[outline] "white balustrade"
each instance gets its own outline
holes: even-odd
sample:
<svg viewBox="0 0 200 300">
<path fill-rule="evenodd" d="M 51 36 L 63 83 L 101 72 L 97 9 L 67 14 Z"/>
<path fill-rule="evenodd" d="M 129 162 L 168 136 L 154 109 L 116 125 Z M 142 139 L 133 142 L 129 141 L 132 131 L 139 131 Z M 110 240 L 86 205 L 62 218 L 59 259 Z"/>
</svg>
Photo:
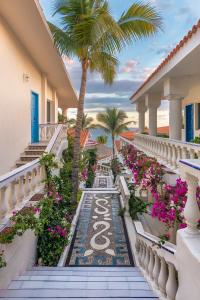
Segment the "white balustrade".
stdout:
<svg viewBox="0 0 200 300">
<path fill-rule="evenodd" d="M 129 215 L 129 206 L 130 192 L 129 190 L 126 182 L 124 176 L 120 176 L 118 175 L 116 179 L 115 184 L 121 194 L 122 199 L 125 206 L 125 214 L 128 215 Z"/>
<path fill-rule="evenodd" d="M 192 234 L 197 234 L 199 235 L 200 233 L 197 226 L 198 226 L 200 218 L 200 211 L 199 206 L 197 202 L 196 192 L 197 188 L 200 184 L 200 161 L 199 159 L 195 159 L 191 160 L 187 159 L 188 160 L 181 160 L 180 163 L 180 172 L 182 177 L 186 180 L 188 188 L 187 199 L 187 200 L 184 211 L 184 215 L 187 225 L 187 231 Z"/>
<path fill-rule="evenodd" d="M 138 221 L 134 221 L 135 234 L 133 231 L 133 235 L 136 234 L 135 249 L 135 253 L 136 261 L 143 271 L 144 274 L 151 284 L 153 288 L 157 291 L 161 299 L 175 300 L 178 287 L 177 278 L 178 280 L 177 269 L 178 269 L 176 259 L 176 245 L 167 242 L 162 246 L 159 244 L 160 238 L 157 237 L 144 231 L 142 224 Z M 130 198 L 130 193 L 127 185 L 125 180 L 123 176 L 117 176 L 116 181 L 116 185 L 121 195 L 122 199 L 122 207 L 126 207 L 126 210 L 128 209 L 127 204 Z M 126 211 L 125 217 L 130 217 Z"/>
<path fill-rule="evenodd" d="M 39 132 L 39 137 L 41 142 L 44 141 L 44 142 L 49 141 L 50 141 L 54 134 L 56 129 L 59 126 L 56 124 L 40 124 L 39 129 L 40 129 Z"/>
<path fill-rule="evenodd" d="M 150 282 L 152 286 L 158 293 L 162 299 L 175 300 L 176 294 L 178 289 L 177 274 L 175 263 L 175 254 L 174 256 L 175 251 L 173 248 L 169 250 L 169 246 L 165 248 L 166 247 L 158 247 L 158 239 L 156 242 L 155 237 L 151 237 L 147 233 L 143 232 L 144 233 L 138 232 L 136 243 L 136 251 L 139 264 L 143 271 L 146 277 Z M 139 221 L 134 223 L 140 223 Z M 136 225 L 136 231 L 138 226 Z"/>
<path fill-rule="evenodd" d="M 0 224 L 5 224 L 8 220 L 8 219 L 12 214 L 14 210 L 21 209 L 29 200 L 33 195 L 42 189 L 44 185 L 43 180 L 45 177 L 45 173 L 39 163 L 39 159 L 37 159 L 28 163 L 0 177 Z M 56 154 L 58 150 L 62 140 L 67 138 L 67 130 L 66 125 L 57 125 L 51 138 L 49 143 L 46 148 L 45 152 L 49 153 L 50 152 Z M 53 129 L 51 133 L 53 133 Z M 46 126 L 49 127 L 49 125 Z"/>
<path fill-rule="evenodd" d="M 178 173 L 179 161 L 182 159 L 192 159 L 200 157 L 200 145 L 192 143 L 182 142 L 177 140 L 167 139 L 169 138 L 156 137 L 144 134 L 137 134 L 132 142 L 126 139 L 121 137 L 122 140 L 129 144 L 131 144 L 148 155 L 154 157 L 161 163 L 165 165 L 173 170 Z"/>
</svg>

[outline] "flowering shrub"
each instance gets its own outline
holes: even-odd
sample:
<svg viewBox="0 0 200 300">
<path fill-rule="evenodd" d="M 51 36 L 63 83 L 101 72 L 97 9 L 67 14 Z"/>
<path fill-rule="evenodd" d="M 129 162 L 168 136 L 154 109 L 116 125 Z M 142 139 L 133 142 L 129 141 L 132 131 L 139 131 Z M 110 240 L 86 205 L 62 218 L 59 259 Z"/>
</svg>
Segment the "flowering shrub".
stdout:
<svg viewBox="0 0 200 300">
<path fill-rule="evenodd" d="M 165 223 L 167 228 L 182 228 L 186 227 L 186 225 L 184 219 L 183 212 L 187 199 L 186 195 L 187 193 L 187 185 L 185 181 L 183 181 L 179 178 L 176 182 L 175 186 L 168 185 L 164 185 L 163 187 L 163 191 L 162 195 L 158 192 L 153 192 L 152 194 L 154 198 L 154 202 L 152 206 L 151 214 L 153 218 L 158 218 L 161 222 Z"/>
<path fill-rule="evenodd" d="M 9 227 L 4 228 L 0 233 L 0 243 L 2 244 L 6 244 L 11 243 L 16 235 L 21 236 L 27 229 L 31 229 L 34 230 L 37 226 L 38 221 L 35 215 L 37 214 L 38 210 L 38 208 L 30 207 L 24 207 L 22 210 L 13 212 L 13 215 L 10 220 L 11 220 L 11 226 Z"/>
<path fill-rule="evenodd" d="M 187 227 L 184 217 L 183 213 L 184 209 L 187 199 L 187 183 L 179 178 L 176 180 L 176 184 L 174 186 L 165 184 L 163 180 L 164 171 L 161 165 L 154 159 L 147 156 L 141 152 L 137 150 L 134 146 L 128 145 L 122 149 L 122 153 L 124 157 L 124 161 L 127 167 L 129 167 L 133 174 L 134 185 L 139 186 L 143 189 L 147 189 L 151 192 L 153 200 L 151 211 L 151 216 L 157 219 L 162 222 L 166 224 L 166 233 L 161 237 L 162 243 L 169 239 L 169 229 L 172 228 L 179 229 Z M 200 186 L 197 190 L 197 200 L 200 207 Z"/>
</svg>

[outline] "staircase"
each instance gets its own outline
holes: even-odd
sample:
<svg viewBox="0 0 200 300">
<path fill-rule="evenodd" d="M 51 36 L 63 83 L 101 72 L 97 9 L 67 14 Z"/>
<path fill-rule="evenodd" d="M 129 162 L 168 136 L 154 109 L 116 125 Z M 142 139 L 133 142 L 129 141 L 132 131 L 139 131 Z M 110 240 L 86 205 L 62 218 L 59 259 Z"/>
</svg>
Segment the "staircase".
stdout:
<svg viewBox="0 0 200 300">
<path fill-rule="evenodd" d="M 112 299 L 116 300 L 123 299 L 138 299 L 142 300 L 153 299 L 158 299 L 154 294 L 138 268 L 134 267 L 55 267 L 34 267 L 23 275 L 12 281 L 8 289 L 6 290 L 0 290 L 0 299 L 10 300 L 21 299 L 47 299 L 51 300 L 58 299 L 70 299 L 79 300 L 84 299 L 105 300 Z"/>
<path fill-rule="evenodd" d="M 27 163 L 32 161 L 40 157 L 44 152 L 47 146 L 47 143 L 43 142 L 35 144 L 31 144 L 25 149 L 24 153 L 21 154 L 20 159 L 16 162 L 16 166 L 17 168 L 26 164 Z"/>
</svg>

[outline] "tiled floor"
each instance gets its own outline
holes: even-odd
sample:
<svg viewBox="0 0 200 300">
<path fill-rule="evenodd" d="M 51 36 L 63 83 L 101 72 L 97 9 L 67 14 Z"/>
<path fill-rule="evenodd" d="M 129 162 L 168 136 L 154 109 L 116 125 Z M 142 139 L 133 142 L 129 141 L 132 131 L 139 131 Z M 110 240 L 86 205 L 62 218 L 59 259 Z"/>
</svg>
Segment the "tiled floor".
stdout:
<svg viewBox="0 0 200 300">
<path fill-rule="evenodd" d="M 123 220 L 119 215 L 120 204 L 119 201 L 119 194 L 110 192 L 101 193 L 95 192 L 93 193 L 86 193 L 83 202 L 77 227 L 75 239 L 71 256 L 68 262 L 69 265 L 80 266 L 128 266 L 132 265 L 132 260 L 128 248 L 128 243 L 125 232 Z"/>
</svg>

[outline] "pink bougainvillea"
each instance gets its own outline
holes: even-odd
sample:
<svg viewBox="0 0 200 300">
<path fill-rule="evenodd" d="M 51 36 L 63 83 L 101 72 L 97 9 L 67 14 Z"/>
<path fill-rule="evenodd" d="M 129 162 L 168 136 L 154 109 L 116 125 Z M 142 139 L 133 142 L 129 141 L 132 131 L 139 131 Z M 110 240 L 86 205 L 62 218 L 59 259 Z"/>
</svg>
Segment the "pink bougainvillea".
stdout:
<svg viewBox="0 0 200 300">
<path fill-rule="evenodd" d="M 160 164 L 153 158 L 146 156 L 143 152 L 139 151 L 132 145 L 128 145 L 122 149 L 122 153 L 124 157 L 124 162 L 128 168 L 132 171 L 134 185 L 139 186 L 143 189 L 149 190 L 152 194 L 153 202 L 151 208 L 151 216 L 166 224 L 167 230 L 174 227 L 179 229 L 184 228 L 187 226 L 185 221 L 183 212 L 187 199 L 187 183 L 179 178 L 176 180 L 176 184 L 174 186 L 172 185 L 165 184 L 163 180 L 164 170 L 161 164 Z M 197 190 L 197 200 L 200 206 L 200 186 Z"/>
</svg>

